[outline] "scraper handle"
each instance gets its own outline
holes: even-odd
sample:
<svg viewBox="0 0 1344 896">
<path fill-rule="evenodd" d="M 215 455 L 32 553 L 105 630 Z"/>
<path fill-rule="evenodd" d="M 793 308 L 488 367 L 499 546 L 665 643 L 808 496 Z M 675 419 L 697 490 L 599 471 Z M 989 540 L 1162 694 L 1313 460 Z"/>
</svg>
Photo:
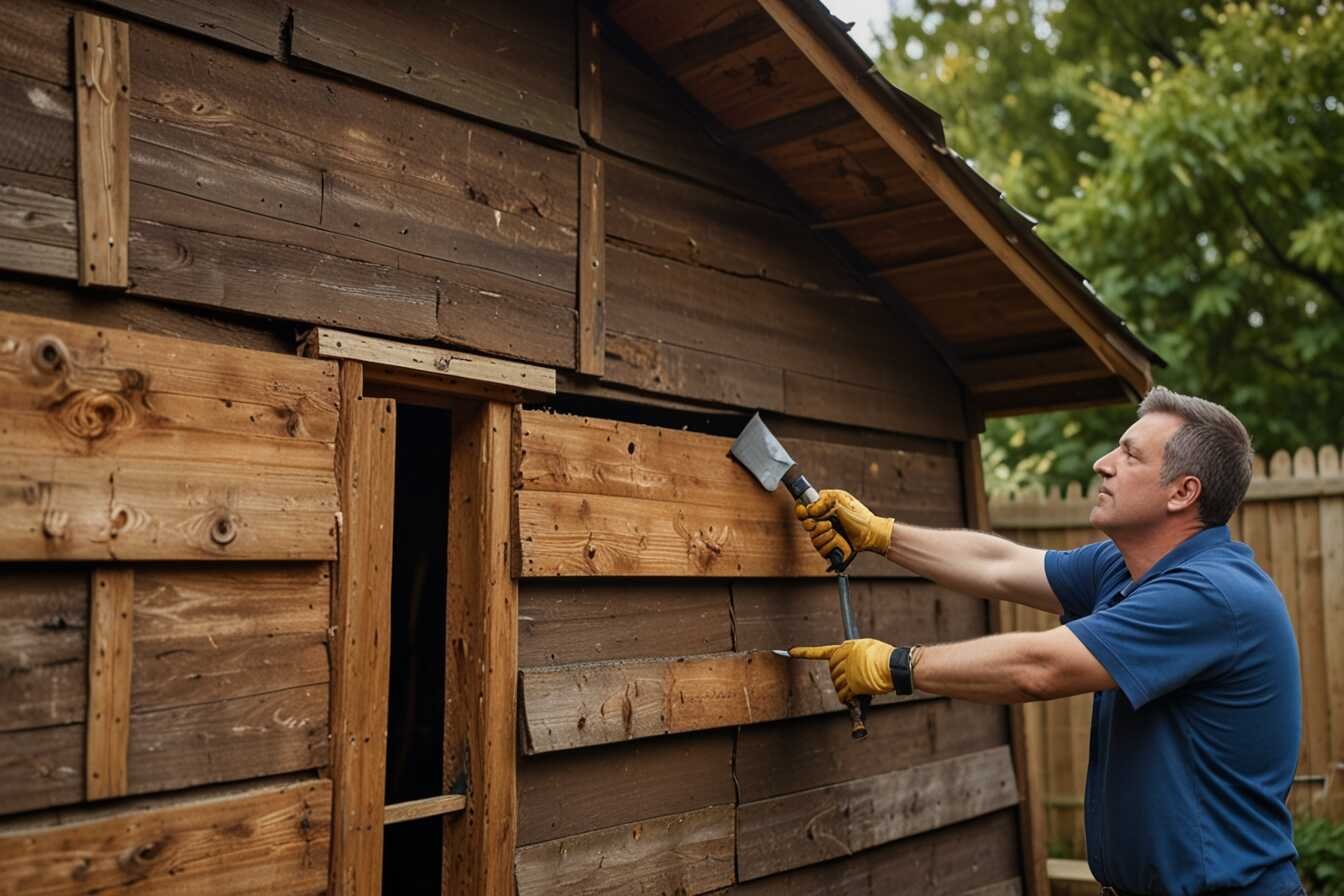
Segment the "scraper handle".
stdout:
<svg viewBox="0 0 1344 896">
<path fill-rule="evenodd" d="M 844 640 L 856 640 L 860 637 L 853 614 L 849 593 L 849 582 L 847 574 L 841 572 L 836 578 Z M 871 699 L 870 695 L 861 695 L 847 703 L 851 724 L 851 735 L 853 739 L 862 739 L 867 736 L 866 715 Z M 834 565 L 838 551 L 833 552 L 832 561 Z"/>
<path fill-rule="evenodd" d="M 791 478 L 787 474 L 782 480 L 795 500 L 805 505 L 809 505 L 819 500 L 819 494 L 803 474 L 799 472 Z M 830 521 L 835 530 L 851 548 L 848 562 L 843 559 L 843 553 L 838 549 L 832 551 L 828 558 L 830 562 L 828 571 L 842 574 L 857 555 L 852 542 L 837 517 L 833 517 Z"/>
</svg>

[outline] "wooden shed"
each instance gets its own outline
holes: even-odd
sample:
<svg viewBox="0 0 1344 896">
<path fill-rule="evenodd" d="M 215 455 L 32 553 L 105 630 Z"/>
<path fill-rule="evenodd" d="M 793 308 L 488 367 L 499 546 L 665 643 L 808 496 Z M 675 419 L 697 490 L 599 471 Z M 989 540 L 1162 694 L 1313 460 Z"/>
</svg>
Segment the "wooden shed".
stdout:
<svg viewBox="0 0 1344 896">
<path fill-rule="evenodd" d="M 781 661 L 767 649 L 836 638 L 835 587 L 794 521 L 786 494 L 767 494 L 726 456 L 729 439 L 758 408 L 818 485 L 848 488 L 883 513 L 938 526 L 986 525 L 976 437 L 985 415 L 1136 399 L 1156 359 L 944 141 L 938 115 L 888 85 L 817 0 L 362 2 L 358 0 L 8 0 L 0 5 L 0 796 L 0 893 L 10 893 L 921 894 L 1042 892 L 1043 850 L 1015 711 L 921 696 L 876 701 L 867 741 L 855 742 L 821 664 Z M 968 638 L 994 630 L 994 609 L 867 556 L 852 568 L 861 630 L 900 643 Z"/>
</svg>

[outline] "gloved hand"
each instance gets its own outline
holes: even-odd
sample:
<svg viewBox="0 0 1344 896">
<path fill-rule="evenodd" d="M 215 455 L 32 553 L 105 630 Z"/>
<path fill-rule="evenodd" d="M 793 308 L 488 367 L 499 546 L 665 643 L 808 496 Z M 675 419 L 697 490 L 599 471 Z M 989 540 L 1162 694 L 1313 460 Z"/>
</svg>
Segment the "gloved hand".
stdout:
<svg viewBox="0 0 1344 896">
<path fill-rule="evenodd" d="M 814 547 L 827 561 L 832 551 L 839 548 L 842 554 L 842 562 L 847 562 L 855 550 L 869 550 L 884 555 L 890 546 L 893 518 L 877 517 L 854 496 L 845 491 L 828 489 L 820 491 L 818 500 L 810 505 L 796 504 L 795 512 L 810 537 Z M 838 519 L 847 539 L 835 531 L 831 519 Z"/>
<path fill-rule="evenodd" d="M 841 644 L 811 647 L 792 647 L 789 651 L 790 657 L 828 660 L 833 683 L 841 702 L 849 703 L 856 695 L 872 695 L 890 692 L 894 689 L 890 668 L 891 655 L 895 648 L 891 645 L 876 639 L 864 638 L 845 641 Z"/>
</svg>

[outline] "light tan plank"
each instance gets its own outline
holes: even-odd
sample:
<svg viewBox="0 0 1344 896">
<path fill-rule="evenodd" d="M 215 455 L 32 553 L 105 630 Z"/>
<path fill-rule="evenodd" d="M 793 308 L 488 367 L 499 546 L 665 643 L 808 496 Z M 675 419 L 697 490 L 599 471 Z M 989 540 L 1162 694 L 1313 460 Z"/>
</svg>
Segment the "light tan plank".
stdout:
<svg viewBox="0 0 1344 896">
<path fill-rule="evenodd" d="M 605 221 L 605 176 L 603 160 L 587 152 L 580 154 L 580 210 L 578 256 L 578 324 L 577 367 L 578 373 L 601 377 L 605 363 L 606 226 Z M 580 24 L 583 28 L 583 19 L 592 17 L 583 14 Z"/>
<path fill-rule="evenodd" d="M 743 805 L 738 810 L 738 879 L 747 880 L 812 864 L 969 819 L 1018 802 L 1010 748 L 1005 746 L 964 756 Z"/>
<path fill-rule="evenodd" d="M 347 896 L 381 892 L 387 732 L 387 702 L 391 631 L 390 608 L 396 417 L 392 400 L 361 398 L 362 382 L 360 364 L 348 361 L 342 365 L 342 414 L 338 448 L 342 517 L 336 596 L 332 620 L 336 628 L 331 699 L 333 807 L 331 891 Z"/>
<path fill-rule="evenodd" d="M 128 791 L 128 749 L 131 714 L 132 631 L 134 584 L 133 570 L 128 567 L 98 567 L 91 572 L 89 626 L 88 701 L 86 732 L 85 799 L 94 800 L 125 795 Z"/>
<path fill-rule="evenodd" d="M 531 754 L 682 732 L 748 724 L 845 709 L 836 696 L 824 663 L 785 660 L 768 652 L 742 652 L 679 658 L 654 659 L 530 668 L 522 670 L 519 687 L 525 750 Z M 874 699 L 877 704 L 928 698 L 923 693 L 907 697 L 887 695 Z"/>
<path fill-rule="evenodd" d="M 516 868 L 519 896 L 562 893 L 568 896 L 598 896 L 602 894 L 655 893 L 702 894 L 734 882 L 734 807 L 720 806 L 608 828 L 517 849 Z"/>
<path fill-rule="evenodd" d="M 325 891 L 331 803 L 330 782 L 312 779 L 281 784 L 258 784 L 218 788 L 178 796 L 122 802 L 103 809 L 53 812 L 0 825 L 0 892 L 40 896 L 72 893 L 132 892 L 142 894 L 210 893 L 225 896 L 260 893 L 317 894 Z"/>
<path fill-rule="evenodd" d="M 129 159 L 130 54 L 128 24 L 83 12 L 74 15 L 74 53 L 75 57 L 79 243 L 80 252 L 79 283 L 86 286 L 128 287 L 127 254 L 130 186 Z"/>
<path fill-rule="evenodd" d="M 470 795 L 467 810 L 444 820 L 444 892 L 510 896 L 514 893 L 513 857 L 516 838 L 516 719 L 518 667 L 518 586 L 510 574 L 513 406 L 496 402 L 465 403 L 453 412 L 448 552 L 447 664 L 444 721 L 445 728 L 444 787 L 463 777 Z"/>
<path fill-rule="evenodd" d="M 462 794 L 449 794 L 417 800 L 388 805 L 384 809 L 384 824 L 387 825 L 415 819 L 438 816 L 461 811 L 466 807 L 466 796 Z"/>
</svg>

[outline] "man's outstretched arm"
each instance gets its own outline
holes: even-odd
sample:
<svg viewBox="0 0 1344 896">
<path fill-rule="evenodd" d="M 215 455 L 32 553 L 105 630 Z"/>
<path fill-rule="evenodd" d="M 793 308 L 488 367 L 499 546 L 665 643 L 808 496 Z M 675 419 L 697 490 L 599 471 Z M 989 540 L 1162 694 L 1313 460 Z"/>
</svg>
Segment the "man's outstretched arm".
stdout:
<svg viewBox="0 0 1344 896">
<path fill-rule="evenodd" d="M 1063 610 L 1046 576 L 1044 565 L 1045 551 L 1019 545 L 998 536 L 973 530 L 937 529 L 909 525 L 875 515 L 848 492 L 825 489 L 815 503 L 796 509 L 817 551 L 825 558 L 837 548 L 847 557 L 853 549 L 877 552 L 911 571 L 948 588 L 980 598 L 1011 601 L 1058 615 Z M 838 520 L 845 535 L 842 539 L 832 523 Z"/>
</svg>

